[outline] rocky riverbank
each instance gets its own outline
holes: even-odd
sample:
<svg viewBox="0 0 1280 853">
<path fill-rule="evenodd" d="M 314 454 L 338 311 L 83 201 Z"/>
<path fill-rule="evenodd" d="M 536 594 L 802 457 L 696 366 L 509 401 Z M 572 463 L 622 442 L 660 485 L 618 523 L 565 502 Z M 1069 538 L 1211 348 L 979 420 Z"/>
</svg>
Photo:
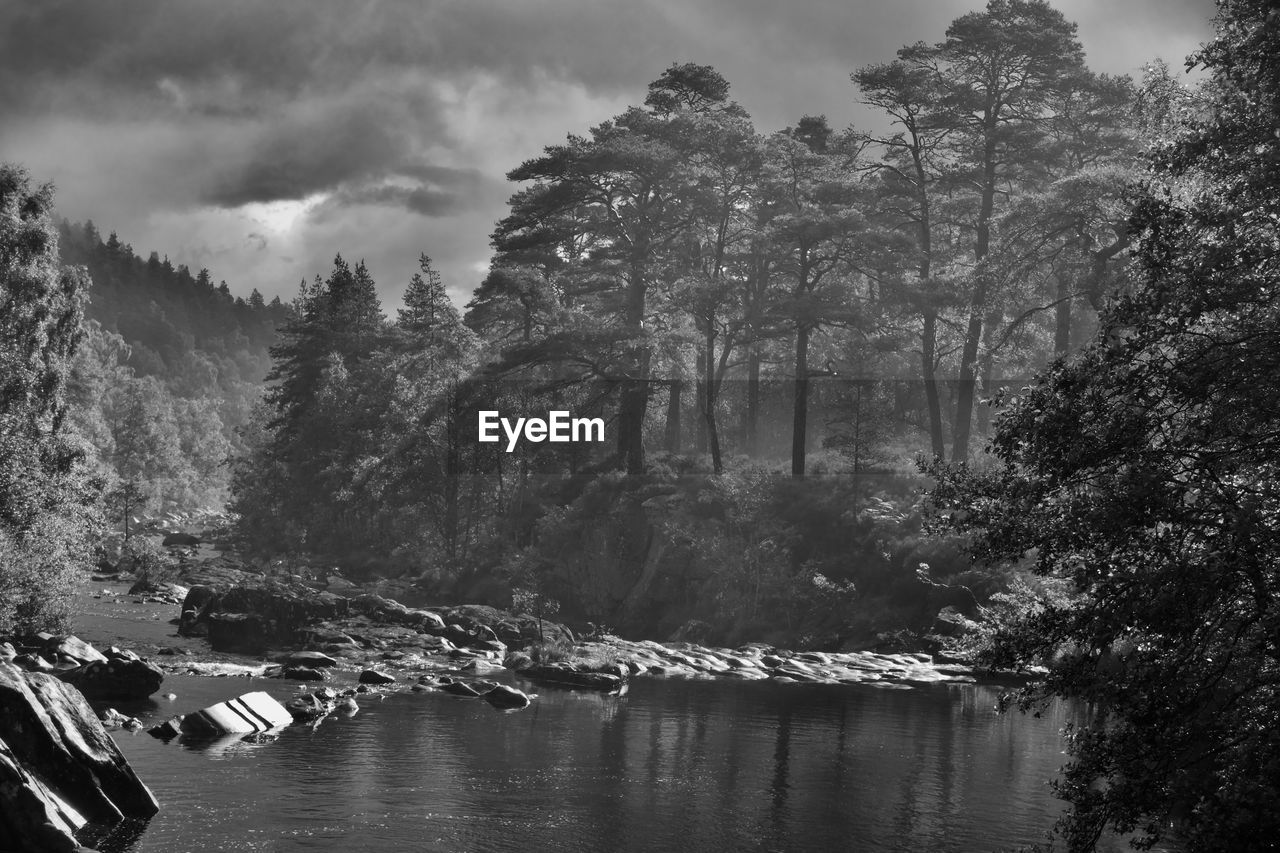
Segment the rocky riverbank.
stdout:
<svg viewBox="0 0 1280 853">
<path fill-rule="evenodd" d="M 894 689 L 937 683 L 975 683 L 994 679 L 962 663 L 939 660 L 928 654 L 796 651 L 754 643 L 731 649 L 685 642 L 636 641 L 605 634 L 581 637 L 565 626 L 480 605 L 429 606 L 409 583 L 354 584 L 337 574 L 265 572 L 226 553 L 202 560 L 184 559 L 157 577 L 98 576 L 94 592 L 96 606 L 156 608 L 152 616 L 169 615 L 164 624 L 175 626 L 153 659 L 165 671 L 217 675 L 247 672 L 305 682 L 355 679 L 361 672 L 374 671 L 389 677 L 389 689 L 404 689 L 439 676 L 476 680 L 505 670 L 536 685 L 617 691 L 634 677 L 765 680 L 778 684 L 855 684 Z M 387 593 L 400 594 L 420 606 L 407 606 Z M 139 613 L 141 624 L 157 621 Z"/>
</svg>

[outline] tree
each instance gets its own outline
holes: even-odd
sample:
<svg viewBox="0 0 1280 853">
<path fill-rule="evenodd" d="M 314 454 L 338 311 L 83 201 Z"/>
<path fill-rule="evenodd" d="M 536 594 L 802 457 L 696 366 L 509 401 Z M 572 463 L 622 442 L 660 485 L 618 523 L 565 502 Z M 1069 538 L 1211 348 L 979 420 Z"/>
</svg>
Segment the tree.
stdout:
<svg viewBox="0 0 1280 853">
<path fill-rule="evenodd" d="M 761 204 L 768 209 L 765 231 L 774 274 L 787 283 L 788 297 L 773 309 L 786 317 L 794 333 L 794 387 L 792 443 L 792 477 L 805 477 L 810 387 L 814 374 L 809 359 L 812 336 L 824 325 L 838 320 L 851 321 L 857 312 L 848 285 L 849 274 L 857 268 L 855 259 L 865 248 L 860 240 L 866 233 L 864 197 L 841 154 L 824 153 L 786 132 L 773 135 L 767 144 Z"/>
<path fill-rule="evenodd" d="M 467 470 L 464 455 L 467 448 L 476 446 L 463 437 L 475 420 L 468 420 L 462 396 L 463 380 L 474 366 L 478 339 L 463 323 L 429 257 L 420 255 L 420 272 L 413 275 L 404 295 L 405 307 L 399 311 L 392 346 L 381 369 L 396 377 L 382 430 L 404 438 L 379 456 L 395 486 L 388 496 L 390 505 L 412 507 L 427 518 L 431 528 L 439 533 L 444 559 L 455 566 L 463 549 L 462 496 Z M 472 470 L 471 484 L 476 487 L 480 471 Z"/>
<path fill-rule="evenodd" d="M 852 76 L 866 103 L 883 110 L 900 130 L 886 138 L 872 139 L 886 151 L 881 172 L 885 191 L 894 199 L 884 206 L 915 230 L 916 289 L 904 293 L 921 317 L 920 342 L 920 373 L 925 393 L 932 454 L 937 459 L 945 455 L 945 440 L 938 382 L 938 325 L 942 306 L 934 232 L 939 182 L 944 168 L 939 161 L 943 144 L 953 129 L 947 121 L 938 121 L 934 115 L 943 93 L 930 50 L 919 45 L 901 49 L 895 62 L 863 68 Z"/>
<path fill-rule="evenodd" d="M 382 382 L 372 368 L 373 356 L 385 342 L 386 327 L 373 279 L 362 262 L 353 267 L 338 255 L 329 278 L 301 287 L 293 318 L 282 330 L 282 342 L 270 350 L 275 364 L 267 379 L 274 382 L 263 400 L 270 417 L 265 426 L 269 435 L 233 479 L 233 506 L 248 511 L 271 507 L 282 529 L 269 545 L 319 550 L 353 547 L 373 533 L 367 521 L 374 508 L 353 498 L 350 490 L 351 472 L 363 466 L 377 446 Z"/>
<path fill-rule="evenodd" d="M 665 131 L 676 153 L 688 165 L 693 213 L 672 274 L 677 277 L 670 300 L 692 319 L 698 339 L 699 403 L 715 474 L 724 471 L 717 413 L 720 392 L 735 349 L 743 344 L 750 330 L 744 288 L 753 274 L 749 249 L 755 235 L 753 207 L 758 200 L 763 157 L 763 146 L 744 110 L 728 98 L 729 84 L 709 66 L 689 64 L 673 66 L 651 85 L 647 103 L 668 119 Z M 678 445 L 679 378 L 671 379 L 670 446 Z"/>
<path fill-rule="evenodd" d="M 80 340 L 83 303 L 88 280 L 83 270 L 60 265 L 57 234 L 52 218 L 52 186 L 33 187 L 24 169 L 0 165 L 0 631 L 28 632 L 63 626 L 79 574 L 91 565 L 91 538 L 98 524 L 95 507 L 99 485 L 87 479 L 81 447 L 68 430 L 65 388 L 72 357 Z"/>
<path fill-rule="evenodd" d="M 1001 467 L 980 475 L 959 467 L 944 473 L 934 496 L 957 526 L 977 532 L 976 554 L 992 559 L 1034 556 L 1036 572 L 1071 583 L 1075 596 L 1035 601 L 997 630 L 987 659 L 1004 667 L 1048 660 L 1049 676 L 1020 695 L 1025 708 L 1052 696 L 1085 699 L 1095 712 L 1069 738 L 1071 760 L 1057 789 L 1072 807 L 1058 826 L 1071 850 L 1092 850 L 1105 831 L 1136 832 L 1142 846 L 1153 845 L 1173 827 L 1191 851 L 1273 850 L 1280 826 L 1273 804 L 1280 799 L 1280 636 L 1280 390 L 1280 270 L 1275 223 L 1280 217 L 1280 12 L 1268 0 L 1221 0 L 1215 38 L 1196 57 L 1211 75 L 1206 87 L 1210 110 L 1182 114 L 1152 154 L 1156 175 L 1138 198 L 1130 225 L 1135 236 L 1136 279 L 1105 313 L 1103 332 L 1077 359 L 1056 365 L 1000 418 L 993 444 Z"/>
<path fill-rule="evenodd" d="M 543 156 L 527 161 L 507 175 L 511 180 L 532 182 L 511 198 L 511 213 L 499 223 L 493 237 L 500 265 L 535 262 L 574 282 L 600 309 L 596 347 L 607 350 L 607 360 L 592 366 L 618 385 L 617 465 L 633 475 L 644 471 L 643 427 L 649 399 L 653 349 L 649 323 L 654 289 L 673 245 L 681 240 L 694 215 L 688 166 L 667 136 L 666 100 L 652 111 L 634 107 L 592 129 L 589 137 L 570 136 L 565 144 L 546 148 Z M 702 102 L 713 89 L 702 82 L 673 97 L 674 102 Z"/>
</svg>

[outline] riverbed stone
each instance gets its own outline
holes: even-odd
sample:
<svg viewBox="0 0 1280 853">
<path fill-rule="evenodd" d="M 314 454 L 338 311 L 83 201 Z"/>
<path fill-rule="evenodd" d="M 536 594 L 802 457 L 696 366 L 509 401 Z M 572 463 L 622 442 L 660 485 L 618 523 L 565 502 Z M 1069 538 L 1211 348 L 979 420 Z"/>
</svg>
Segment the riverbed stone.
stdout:
<svg viewBox="0 0 1280 853">
<path fill-rule="evenodd" d="M 297 651 L 287 655 L 283 662 L 288 665 L 298 665 L 313 668 L 327 668 L 336 667 L 338 663 L 335 659 L 326 654 L 316 651 Z"/>
<path fill-rule="evenodd" d="M 311 721 L 325 717 L 334 710 L 333 699 L 321 699 L 318 694 L 304 694 L 290 698 L 283 705 L 296 721 Z"/>
<path fill-rule="evenodd" d="M 500 684 L 485 693 L 484 697 L 487 702 L 496 708 L 507 710 L 518 710 L 528 707 L 531 702 L 530 697 L 525 693 L 513 687 Z"/>
<path fill-rule="evenodd" d="M 393 676 L 387 673 L 378 670 L 370 669 L 362 671 L 358 679 L 360 684 L 369 685 L 381 685 L 394 683 L 397 679 Z"/>
<path fill-rule="evenodd" d="M 327 677 L 323 670 L 311 667 L 299 665 L 290 665 L 283 668 L 280 677 L 286 679 L 302 681 L 324 681 Z"/>
<path fill-rule="evenodd" d="M 88 698 L 95 700 L 118 700 L 143 699 L 157 692 L 163 684 L 164 674 L 160 668 L 131 654 L 127 655 L 121 650 L 112 650 L 104 660 L 88 663 L 75 668 L 58 672 L 57 676 L 63 681 L 74 686 Z"/>
<path fill-rule="evenodd" d="M 477 698 L 482 694 L 469 684 L 462 681 L 448 681 L 450 682 L 440 684 L 439 689 L 449 694 L 463 698 Z"/>
</svg>

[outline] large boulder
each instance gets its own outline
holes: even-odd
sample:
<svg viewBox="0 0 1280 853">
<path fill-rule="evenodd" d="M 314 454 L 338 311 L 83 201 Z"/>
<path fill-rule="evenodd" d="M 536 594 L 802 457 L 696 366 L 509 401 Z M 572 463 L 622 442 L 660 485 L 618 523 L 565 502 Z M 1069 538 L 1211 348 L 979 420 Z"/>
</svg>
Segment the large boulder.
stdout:
<svg viewBox="0 0 1280 853">
<path fill-rule="evenodd" d="M 273 645 L 291 645 L 300 641 L 305 630 L 314 624 L 346 615 L 350 607 L 347 600 L 331 594 L 317 591 L 299 583 L 274 581 L 242 574 L 237 584 L 226 588 L 210 585 L 192 586 L 183 604 L 179 633 L 185 636 L 207 635 L 215 651 L 258 653 Z"/>
<path fill-rule="evenodd" d="M 227 734 L 260 732 L 291 724 L 294 718 L 290 711 L 265 692 L 258 691 L 246 694 L 183 716 L 180 728 L 184 734 L 216 737 Z"/>
<path fill-rule="evenodd" d="M 160 668 L 140 658 L 134 653 L 111 647 L 103 660 L 94 661 L 72 669 L 56 672 L 57 677 L 78 689 L 85 697 L 95 700 L 120 700 L 143 699 L 157 692 L 163 683 L 164 673 Z"/>
<path fill-rule="evenodd" d="M 540 635 L 538 619 L 528 614 L 515 614 L 485 605 L 462 605 L 453 607 L 436 609 L 445 625 L 454 624 L 459 626 L 466 632 L 471 632 L 480 627 L 488 629 L 497 640 L 512 648 L 523 648 L 538 642 L 561 642 L 574 643 L 574 634 L 566 626 L 542 619 Z"/>
<path fill-rule="evenodd" d="M 152 794 L 137 777 L 80 692 L 50 675 L 24 672 L 14 666 L 0 662 L 0 849 L 17 853 L 82 850 L 73 835 L 87 824 L 113 825 L 126 818 L 147 819 L 160 809 Z"/>
</svg>

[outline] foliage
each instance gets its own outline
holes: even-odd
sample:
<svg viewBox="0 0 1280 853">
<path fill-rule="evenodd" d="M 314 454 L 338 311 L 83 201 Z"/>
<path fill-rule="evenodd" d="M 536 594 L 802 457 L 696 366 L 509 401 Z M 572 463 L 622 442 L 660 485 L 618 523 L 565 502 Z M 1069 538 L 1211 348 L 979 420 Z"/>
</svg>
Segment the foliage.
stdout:
<svg viewBox="0 0 1280 853">
<path fill-rule="evenodd" d="M 84 449 L 68 429 L 66 385 L 71 360 L 82 337 L 80 326 L 87 279 L 84 270 L 59 264 L 57 234 L 51 218 L 52 187 L 33 187 L 27 173 L 16 167 L 0 166 L 0 493 L 0 631 L 30 632 L 64 626 L 77 576 L 91 565 L 91 538 L 97 527 L 95 504 L 100 484 L 91 481 L 83 463 Z"/>
<path fill-rule="evenodd" d="M 231 296 L 225 281 L 217 286 L 207 268 L 193 274 L 183 265 L 176 266 L 154 253 L 145 261 L 113 233 L 104 241 L 92 222 L 77 226 L 63 221 L 59 227 L 61 256 L 67 262 L 85 265 L 91 277 L 83 342 L 75 357 L 69 384 L 75 428 L 93 444 L 102 473 L 115 487 L 128 481 L 144 497 L 147 508 L 159 510 L 223 504 L 230 472 L 225 463 L 232 450 L 243 449 L 238 431 L 245 427 L 270 366 L 268 349 L 290 309 L 277 299 L 267 304 L 255 290 L 248 300 Z"/>
<path fill-rule="evenodd" d="M 1206 88 L 1209 110 L 1183 111 L 1153 152 L 1156 175 L 1140 196 L 1132 219 L 1138 277 L 1106 314 L 1101 336 L 1076 359 L 1055 366 L 1002 416 L 992 445 L 1003 465 L 987 473 L 958 469 L 945 473 L 935 495 L 957 526 L 978 531 L 977 553 L 995 558 L 1034 553 L 1037 573 L 1070 583 L 1074 596 L 1039 601 L 996 627 L 990 660 L 1007 667 L 1045 658 L 1053 662 L 1046 682 L 1021 695 L 1024 707 L 1054 695 L 1088 700 L 1095 714 L 1070 737 L 1071 761 L 1057 790 L 1072 806 L 1058 827 L 1071 850 L 1091 850 L 1105 831 L 1136 832 L 1141 846 L 1154 844 L 1174 827 L 1191 850 L 1270 850 L 1280 830 L 1272 804 L 1280 797 L 1280 653 L 1276 588 L 1280 581 L 1280 512 L 1276 491 L 1280 402 L 1273 378 L 1280 365 L 1279 243 L 1275 223 L 1280 216 L 1280 149 L 1275 130 L 1280 124 L 1280 12 L 1263 0 L 1225 0 L 1219 4 L 1218 35 L 1197 57 L 1212 76 Z"/>
</svg>

